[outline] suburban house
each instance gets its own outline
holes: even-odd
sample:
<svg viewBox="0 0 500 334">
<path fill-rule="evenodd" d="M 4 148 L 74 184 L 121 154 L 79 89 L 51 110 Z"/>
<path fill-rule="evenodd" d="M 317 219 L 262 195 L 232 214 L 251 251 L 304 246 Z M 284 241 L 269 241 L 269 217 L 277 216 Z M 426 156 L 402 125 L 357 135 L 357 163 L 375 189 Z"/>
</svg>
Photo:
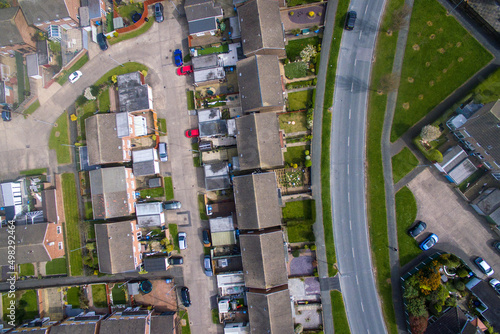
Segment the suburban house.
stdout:
<svg viewBox="0 0 500 334">
<path fill-rule="evenodd" d="M 429 324 L 425 332 L 427 334 L 445 334 L 468 333 L 473 334 L 486 332 L 487 327 L 476 317 L 466 314 L 459 306 L 450 308 L 436 320 Z"/>
<path fill-rule="evenodd" d="M 16 264 L 40 262 L 46 262 L 65 255 L 64 246 L 64 238 L 61 225 L 52 223 L 36 223 L 23 225 L 19 224 L 16 225 Z M 9 233 L 0 233 L 0 265 L 8 265 L 8 239 Z"/>
<path fill-rule="evenodd" d="M 202 138 L 217 137 L 224 136 L 228 134 L 228 128 L 226 120 L 222 118 L 221 112 L 219 108 L 214 108 L 212 109 L 198 110 L 198 117 L 199 137 Z"/>
<path fill-rule="evenodd" d="M 284 166 L 284 161 L 282 149 L 282 137 L 279 128 L 279 124 L 277 115 L 273 113 L 264 113 L 262 114 L 253 114 L 240 117 L 236 119 L 236 126 L 237 132 L 236 136 L 238 156 L 233 159 L 233 163 L 234 169 L 244 170 L 263 169 L 272 169 Z"/>
<path fill-rule="evenodd" d="M 34 26 L 43 31 L 48 31 L 49 39 L 50 39 L 55 30 L 62 28 L 68 30 L 79 27 L 78 11 L 80 4 L 80 0 L 46 0 L 42 1 L 38 0 L 18 0 L 19 5 L 25 14 L 28 24 Z"/>
<path fill-rule="evenodd" d="M 0 81 L 0 104 L 7 104 L 11 105 L 15 103 L 15 99 L 13 86 L 12 83 L 4 81 Z M 2 54 L 1 52 L 0 50 L 0 54 Z"/>
<path fill-rule="evenodd" d="M 215 84 L 222 82 L 225 78 L 226 74 L 224 68 L 222 66 L 218 67 L 208 68 L 200 70 L 196 70 L 193 72 L 194 80 L 194 86 Z"/>
<path fill-rule="evenodd" d="M 279 8 L 277 1 L 271 0 L 251 0 L 246 2 L 238 8 L 238 15 L 241 32 L 241 39 L 244 55 L 248 57 L 258 54 L 261 55 L 275 55 L 282 59 L 286 57 L 284 29 L 281 20 Z"/>
<path fill-rule="evenodd" d="M 161 202 L 148 202 L 144 203 L 136 203 L 136 211 L 137 223 L 140 228 L 158 228 L 165 225 L 165 217 L 163 213 L 163 207 Z"/>
<path fill-rule="evenodd" d="M 84 27 L 90 25 L 90 22 L 95 22 L 100 20 L 106 16 L 106 4 L 104 0 L 81 0 L 81 6 L 79 10 L 80 18 L 80 26 Z"/>
<path fill-rule="evenodd" d="M 96 243 L 99 262 L 99 271 L 103 273 L 113 274 L 136 271 L 140 268 L 142 261 L 141 246 L 139 240 L 141 233 L 140 229 L 137 225 L 135 220 L 100 224 L 95 224 Z"/>
<path fill-rule="evenodd" d="M 292 317 L 292 310 L 289 291 L 288 289 L 267 294 L 263 294 L 250 292 L 247 292 L 246 296 L 248 304 L 248 308 L 250 327 L 252 333 L 262 333 L 285 334 L 294 333 L 294 325 Z"/>
<path fill-rule="evenodd" d="M 472 163 L 467 154 L 461 147 L 457 145 L 447 150 L 443 155 L 443 161 L 439 163 L 435 163 L 434 166 L 445 176 L 447 180 L 458 185 L 464 181 L 476 171 L 477 167 Z"/>
<path fill-rule="evenodd" d="M 143 176 L 159 174 L 160 172 L 158 153 L 156 149 L 151 148 L 149 149 L 132 151 L 133 171 L 135 176 Z"/>
<path fill-rule="evenodd" d="M 89 172 L 93 214 L 94 219 L 105 219 L 128 216 L 134 213 L 135 209 L 135 177 L 130 168 L 127 168 L 123 167 L 113 167 L 96 169 Z"/>
<path fill-rule="evenodd" d="M 497 180 L 500 180 L 500 100 L 486 104 L 477 111 L 475 116 L 467 121 L 464 125 L 458 128 L 454 133 L 457 138 L 467 151 L 471 152 L 474 155 L 482 162 L 482 166 L 491 171 L 491 175 Z"/>
<path fill-rule="evenodd" d="M 93 312 L 89 312 L 85 313 L 83 312 L 78 315 L 73 317 L 70 317 L 60 322 L 60 324 L 51 327 L 50 332 L 52 334 L 97 334 L 98 332 L 99 325 L 102 319 L 105 318 L 105 315 L 100 315 Z"/>
<path fill-rule="evenodd" d="M 117 75 L 119 111 L 124 112 L 145 111 L 153 109 L 153 96 L 151 87 L 145 83 L 145 77 L 140 71 Z"/>
<path fill-rule="evenodd" d="M 23 212 L 23 181 L 17 181 L 15 182 L 8 182 L 0 184 L 0 208 L 1 206 L 0 212 L 1 220 L 12 220 Z"/>
<path fill-rule="evenodd" d="M 488 222 L 496 225 L 500 225 L 500 189 L 496 188 L 487 189 L 470 204 L 478 214 L 485 216 Z"/>
<path fill-rule="evenodd" d="M 10 333 L 23 333 L 28 332 L 32 334 L 48 334 L 51 326 L 52 326 L 53 322 L 50 321 L 50 317 L 44 317 L 42 318 L 36 318 L 28 322 L 23 324 L 9 332 Z"/>
<path fill-rule="evenodd" d="M 216 163 L 208 164 L 204 164 L 205 180 L 205 187 L 207 191 L 213 191 L 227 189 L 231 188 L 231 181 L 230 179 L 228 161 L 221 161 Z"/>
<path fill-rule="evenodd" d="M 466 283 L 466 287 L 473 294 L 482 305 L 476 306 L 475 309 L 477 311 L 488 321 L 493 328 L 499 328 L 500 324 L 500 309 L 498 306 L 498 295 L 494 291 L 487 281 L 474 277 Z"/>
<path fill-rule="evenodd" d="M 0 9 L 0 31 L 2 32 L 0 35 L 0 55 L 8 56 L 12 54 L 16 51 L 22 54 L 28 54 L 36 51 L 36 45 L 34 38 L 36 31 L 35 27 L 30 27 L 22 10 L 18 7 L 13 7 L 9 8 L 4 8 Z"/>
<path fill-rule="evenodd" d="M 257 55 L 238 61 L 237 66 L 237 73 L 241 104 L 242 109 L 245 113 L 256 112 L 275 111 L 277 112 L 284 111 L 285 106 L 283 94 L 284 94 L 279 65 L 278 57 L 274 55 Z"/>
<path fill-rule="evenodd" d="M 223 15 L 223 11 L 221 6 L 215 4 L 214 0 L 185 0 L 184 7 L 186 16 L 188 23 L 189 35 L 199 36 L 210 35 L 215 35 L 218 28 L 219 21 L 222 21 Z"/>
<path fill-rule="evenodd" d="M 51 223 L 59 223 L 61 218 L 64 214 L 62 206 L 57 203 L 63 203 L 62 194 L 54 188 L 52 189 L 46 189 L 42 191 L 42 207 L 44 220 Z"/>
<path fill-rule="evenodd" d="M 236 245 L 236 233 L 232 216 L 223 217 L 211 218 L 209 220 L 210 231 L 211 243 L 213 247 L 222 246 L 232 245 Z"/>
<path fill-rule="evenodd" d="M 258 173 L 234 177 L 233 184 L 234 197 L 236 208 L 236 214 L 239 230 L 259 230 L 272 227 L 281 226 L 281 214 L 280 201 L 275 172 L 269 172 L 267 173 Z"/>
</svg>

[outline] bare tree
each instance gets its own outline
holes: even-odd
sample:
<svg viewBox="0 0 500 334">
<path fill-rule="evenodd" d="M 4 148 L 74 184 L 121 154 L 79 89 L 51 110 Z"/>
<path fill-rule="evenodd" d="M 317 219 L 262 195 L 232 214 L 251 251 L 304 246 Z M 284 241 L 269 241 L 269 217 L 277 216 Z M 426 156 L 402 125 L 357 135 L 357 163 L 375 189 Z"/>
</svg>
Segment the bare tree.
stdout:
<svg viewBox="0 0 500 334">
<path fill-rule="evenodd" d="M 398 31 L 405 25 L 407 16 L 411 13 L 411 8 L 406 4 L 403 5 L 403 6 L 397 9 L 393 12 L 392 18 L 392 22 L 389 28 L 393 31 Z"/>
</svg>

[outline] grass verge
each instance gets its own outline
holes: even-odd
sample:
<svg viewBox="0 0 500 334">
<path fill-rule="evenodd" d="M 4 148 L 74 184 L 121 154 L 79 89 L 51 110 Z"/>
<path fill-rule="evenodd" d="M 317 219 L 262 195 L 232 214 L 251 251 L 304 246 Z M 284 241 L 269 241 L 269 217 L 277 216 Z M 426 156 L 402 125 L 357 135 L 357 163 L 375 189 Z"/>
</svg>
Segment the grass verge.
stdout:
<svg viewBox="0 0 500 334">
<path fill-rule="evenodd" d="M 70 173 L 64 173 L 62 176 L 62 183 L 64 203 L 64 209 L 66 222 L 65 225 L 65 229 L 67 244 L 67 253 L 69 253 L 70 272 L 71 276 L 79 276 L 83 275 L 82 251 L 79 249 L 81 246 L 79 223 L 78 201 L 74 174 Z"/>
<path fill-rule="evenodd" d="M 187 106 L 188 110 L 193 110 L 197 107 L 195 107 L 194 96 L 194 91 L 190 90 L 187 90 L 186 92 L 187 102 Z"/>
<path fill-rule="evenodd" d="M 206 209 L 204 199 L 204 195 L 202 194 L 198 194 L 198 203 L 200 215 L 200 219 L 203 220 L 208 220 L 208 217 L 206 213 Z"/>
<path fill-rule="evenodd" d="M 137 71 L 148 70 L 148 69 L 145 65 L 135 62 L 128 62 L 121 65 L 124 65 L 122 66 L 118 66 L 109 71 L 105 74 L 97 81 L 96 80 L 95 85 L 99 86 L 105 83 L 106 82 L 111 82 L 111 79 L 113 75 L 119 75 Z"/>
<path fill-rule="evenodd" d="M 24 110 L 23 114 L 25 118 L 29 115 L 30 115 L 36 111 L 36 109 L 40 107 L 40 103 L 38 99 L 29 106 L 29 107 Z"/>
<path fill-rule="evenodd" d="M 58 275 L 67 274 L 67 264 L 66 257 L 61 257 L 63 258 L 58 258 L 53 260 L 46 263 L 46 268 L 45 266 L 46 271 L 46 275 Z"/>
<path fill-rule="evenodd" d="M 186 324 L 185 326 L 181 326 L 181 334 L 191 334 L 190 328 L 188 315 L 187 311 L 185 311 L 185 315 L 183 316 L 184 320 L 185 318 Z"/>
<path fill-rule="evenodd" d="M 174 193 L 173 189 L 172 178 L 170 177 L 164 177 L 164 181 L 165 197 L 167 201 L 169 200 L 173 200 L 174 198 Z"/>
<path fill-rule="evenodd" d="M 21 171 L 19 172 L 21 175 L 30 176 L 38 175 L 47 174 L 47 168 L 37 168 L 39 169 L 34 169 Z"/>
<path fill-rule="evenodd" d="M 408 147 L 404 147 L 402 151 L 392 157 L 393 182 L 395 184 L 399 181 L 410 172 L 418 165 L 418 160 L 410 150 Z"/>
<path fill-rule="evenodd" d="M 84 54 L 79 60 L 75 62 L 75 64 L 71 66 L 68 70 L 64 70 L 61 75 L 57 80 L 57 82 L 61 85 L 68 81 L 69 75 L 74 72 L 78 70 L 87 62 L 88 62 L 89 58 L 88 54 Z"/>
<path fill-rule="evenodd" d="M 176 224 L 168 224 L 168 226 L 169 232 L 172 238 L 173 246 L 174 244 L 174 248 L 177 252 L 181 252 L 180 251 L 178 243 L 178 228 Z"/>
<path fill-rule="evenodd" d="M 396 209 L 398 241 L 400 264 L 402 267 L 421 253 L 421 252 L 414 238 L 410 237 L 407 230 L 414 224 L 417 213 L 417 205 L 414 197 L 410 189 L 406 187 L 404 187 L 395 194 Z"/>
<path fill-rule="evenodd" d="M 25 263 L 19 265 L 19 275 L 22 276 L 33 276 L 35 272 L 34 267 L 35 266 L 31 263 Z"/>
<path fill-rule="evenodd" d="M 333 321 L 335 325 L 335 333 L 338 334 L 350 333 L 350 330 L 347 318 L 343 301 L 342 294 L 338 291 L 335 290 L 330 292 L 331 297 Z"/>
<path fill-rule="evenodd" d="M 162 118 L 158 118 L 158 129 L 161 137 L 162 136 L 167 134 L 167 128 L 166 119 Z"/>
<path fill-rule="evenodd" d="M 68 114 L 66 110 L 56 121 L 56 126 L 52 128 L 51 133 L 49 139 L 49 149 L 55 149 L 57 157 L 57 161 L 59 165 L 71 163 L 71 146 L 65 146 L 70 144 L 68 122 Z"/>
<path fill-rule="evenodd" d="M 150 17 L 148 22 L 146 22 L 140 27 L 130 32 L 120 34 L 116 37 L 109 39 L 108 42 L 111 45 L 118 43 L 122 41 L 130 39 L 138 36 L 144 33 L 150 29 L 155 21 L 153 17 Z"/>
</svg>

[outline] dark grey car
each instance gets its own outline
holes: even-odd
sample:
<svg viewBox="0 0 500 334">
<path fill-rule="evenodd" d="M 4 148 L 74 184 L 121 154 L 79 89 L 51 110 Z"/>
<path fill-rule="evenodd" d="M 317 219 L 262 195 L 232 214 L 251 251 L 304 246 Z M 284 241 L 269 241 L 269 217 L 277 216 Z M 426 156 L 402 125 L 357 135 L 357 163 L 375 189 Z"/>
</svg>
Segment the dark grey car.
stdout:
<svg viewBox="0 0 500 334">
<path fill-rule="evenodd" d="M 163 10 L 164 9 L 162 4 L 160 3 L 156 3 L 154 7 L 155 17 L 156 22 L 158 22 L 159 23 L 164 21 Z"/>
</svg>

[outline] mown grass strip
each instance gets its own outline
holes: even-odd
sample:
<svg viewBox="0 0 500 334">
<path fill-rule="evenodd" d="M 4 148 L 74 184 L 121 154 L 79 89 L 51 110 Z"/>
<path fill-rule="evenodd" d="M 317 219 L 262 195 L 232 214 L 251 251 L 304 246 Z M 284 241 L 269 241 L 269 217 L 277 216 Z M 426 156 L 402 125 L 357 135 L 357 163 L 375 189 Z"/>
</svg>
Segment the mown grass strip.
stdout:
<svg viewBox="0 0 500 334">
<path fill-rule="evenodd" d="M 417 206 L 416 201 L 410 189 L 406 187 L 404 187 L 396 193 L 395 197 L 396 205 L 397 229 L 400 264 L 402 267 L 421 253 L 416 241 L 408 233 L 408 229 L 414 224 L 417 213 Z"/>
<path fill-rule="evenodd" d="M 153 17 L 150 17 L 148 22 L 146 22 L 140 27 L 130 32 L 120 34 L 116 37 L 114 37 L 110 39 L 108 39 L 108 43 L 111 45 L 118 43 L 122 41 L 137 37 L 138 36 L 144 33 L 150 29 L 155 21 Z"/>
<path fill-rule="evenodd" d="M 114 75 L 119 75 L 137 71 L 143 71 L 143 70 L 147 71 L 148 69 L 145 65 L 135 62 L 129 62 L 122 64 L 122 66 L 118 66 L 109 71 L 105 74 L 98 80 L 95 83 L 96 86 L 99 86 L 107 82 L 111 82 L 113 74 Z"/>
<path fill-rule="evenodd" d="M 342 295 L 338 290 L 334 290 L 330 292 L 331 297 L 332 311 L 333 318 L 335 331 L 336 334 L 346 334 L 350 333 L 349 323 L 346 315 L 345 308 L 343 301 Z"/>
<path fill-rule="evenodd" d="M 164 181 L 165 195 L 166 200 L 173 200 L 174 198 L 174 193 L 172 179 L 171 177 L 164 177 Z"/>
<path fill-rule="evenodd" d="M 71 151 L 69 134 L 68 121 L 69 123 L 67 110 L 56 120 L 56 126 L 52 128 L 51 133 L 49 139 L 49 149 L 53 149 L 56 151 L 57 159 L 58 164 L 67 164 L 71 163 Z"/>
<path fill-rule="evenodd" d="M 39 169 L 24 170 L 19 172 L 21 175 L 30 176 L 38 175 L 47 174 L 47 168 L 37 168 Z"/>
<path fill-rule="evenodd" d="M 393 181 L 395 185 L 398 182 L 418 165 L 418 160 L 415 156 L 410 150 L 410 149 L 406 147 L 400 152 L 392 157 Z"/>
<path fill-rule="evenodd" d="M 23 114 L 25 118 L 29 115 L 30 115 L 36 111 L 36 109 L 40 107 L 40 103 L 38 99 L 29 106 L 29 107 L 24 110 Z"/>
<path fill-rule="evenodd" d="M 69 253 L 70 272 L 71 276 L 79 276 L 83 275 L 83 268 L 82 255 L 80 234 L 79 223 L 78 225 L 79 220 L 78 201 L 76 190 L 76 186 L 74 174 L 70 173 L 64 173 L 62 176 L 62 183 L 64 203 L 65 221 L 65 229 L 67 244 L 67 253 Z"/>
</svg>

